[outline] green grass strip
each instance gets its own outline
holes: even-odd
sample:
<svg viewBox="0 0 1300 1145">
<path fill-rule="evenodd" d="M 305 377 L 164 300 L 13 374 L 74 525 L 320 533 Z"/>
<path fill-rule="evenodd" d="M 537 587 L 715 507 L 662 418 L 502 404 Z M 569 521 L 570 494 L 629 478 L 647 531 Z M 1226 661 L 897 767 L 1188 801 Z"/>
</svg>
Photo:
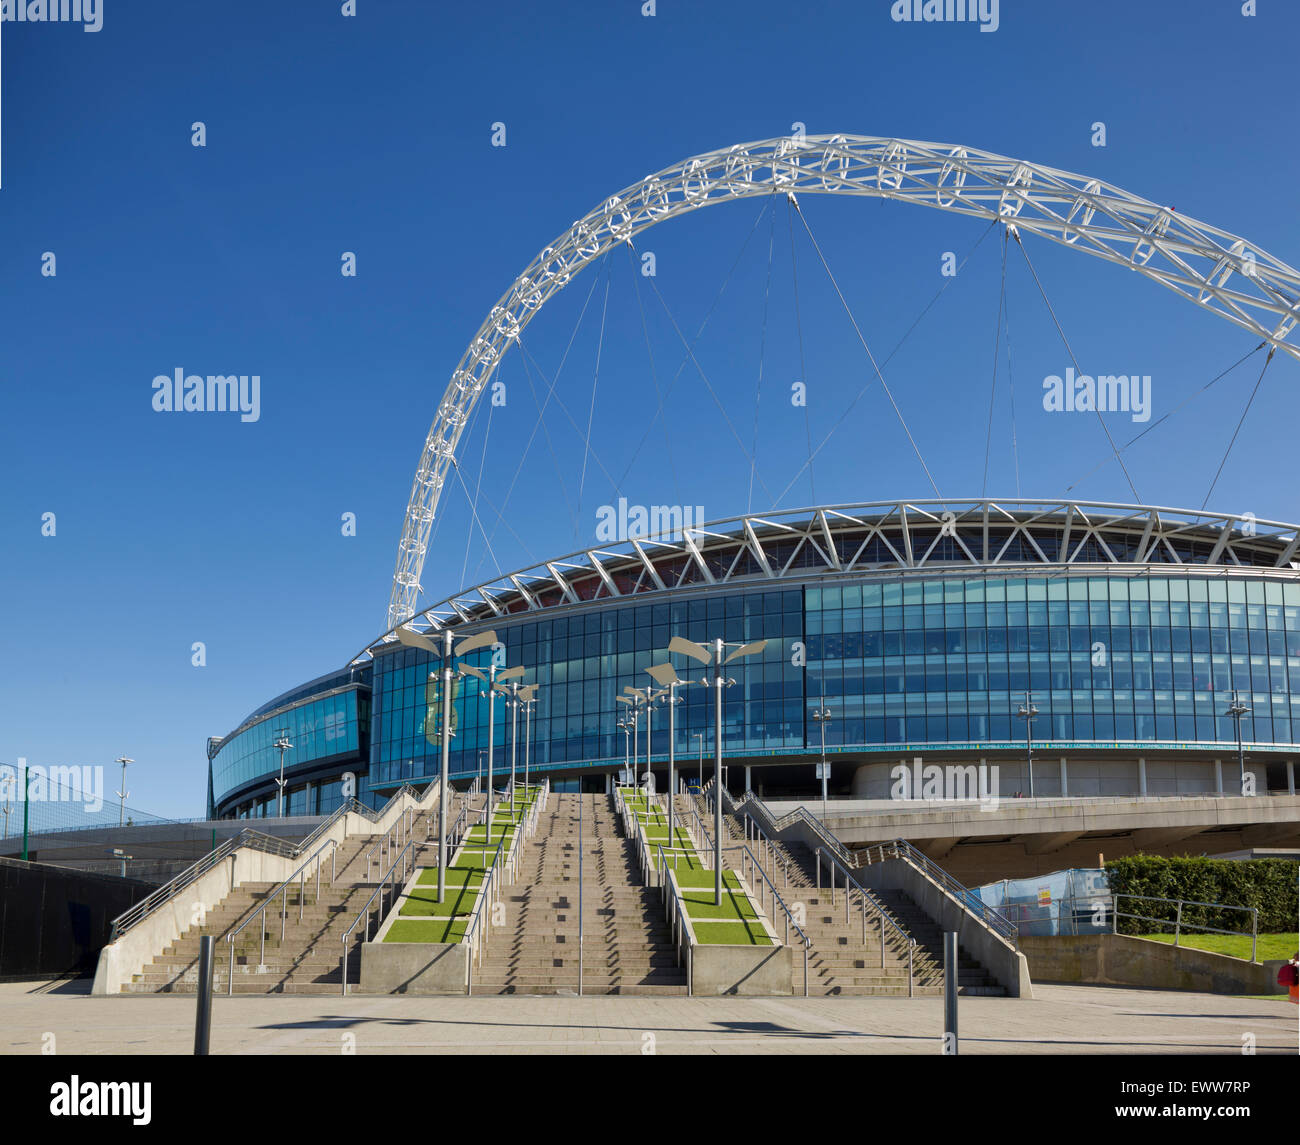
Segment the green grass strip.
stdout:
<svg viewBox="0 0 1300 1145">
<path fill-rule="evenodd" d="M 1188 933 L 1184 932 L 1179 937 L 1179 945 L 1229 956 L 1249 961 L 1251 954 L 1251 939 L 1249 935 L 1227 935 Z M 1289 960 L 1295 953 L 1300 942 L 1295 932 L 1287 933 L 1259 933 L 1257 960 Z M 1175 936 L 1171 933 L 1153 933 L 1139 936 L 1150 940 L 1172 944 Z"/>
<path fill-rule="evenodd" d="M 682 895 L 686 910 L 693 923 L 696 919 L 715 920 L 736 920 L 757 918 L 757 912 L 747 896 L 739 891 L 729 891 L 724 888 L 721 903 L 715 905 L 713 892 L 705 890 L 694 890 L 684 891 Z"/>
<path fill-rule="evenodd" d="M 772 946 L 772 940 L 757 923 L 735 922 L 705 922 L 697 923 L 692 920 L 692 928 L 699 944 Z"/>
<path fill-rule="evenodd" d="M 459 943 L 464 939 L 467 927 L 467 919 L 445 919 L 403 920 L 399 919 L 393 923 L 385 937 L 384 942 L 425 943 Z"/>
<path fill-rule="evenodd" d="M 448 917 L 472 914 L 480 893 L 479 884 L 471 886 L 446 886 L 443 901 L 438 901 L 436 887 L 414 889 L 405 897 L 399 910 L 400 916 L 425 916 Z"/>
<path fill-rule="evenodd" d="M 688 889 L 697 888 L 712 890 L 715 884 L 715 878 L 714 871 L 710 868 L 706 870 L 696 871 L 678 869 L 676 873 L 678 884 L 684 894 Z M 723 871 L 723 889 L 739 890 L 741 883 L 738 875 L 730 871 Z"/>
</svg>

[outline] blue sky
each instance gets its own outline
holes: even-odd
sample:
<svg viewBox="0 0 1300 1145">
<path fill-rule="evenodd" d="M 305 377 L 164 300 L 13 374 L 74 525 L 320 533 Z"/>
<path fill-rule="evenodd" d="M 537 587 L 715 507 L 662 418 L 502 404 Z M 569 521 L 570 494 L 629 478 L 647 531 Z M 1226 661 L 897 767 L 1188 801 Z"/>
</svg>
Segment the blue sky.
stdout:
<svg viewBox="0 0 1300 1145">
<path fill-rule="evenodd" d="M 1269 0 L 1249 19 L 1235 0 L 1000 4 L 1000 28 L 891 22 L 889 2 L 660 1 L 649 19 L 638 2 L 473 5 L 361 0 L 352 19 L 332 0 L 205 4 L 104 0 L 103 28 L 5 23 L 0 28 L 4 188 L 0 190 L 0 440 L 6 476 L 0 514 L 4 674 L 0 697 L 0 762 L 99 763 L 134 756 L 130 803 L 166 816 L 202 813 L 206 735 L 223 734 L 272 695 L 344 663 L 381 631 L 405 504 L 423 440 L 451 371 L 492 304 L 541 248 L 609 194 L 691 154 L 806 129 L 959 143 L 1094 176 L 1239 235 L 1294 266 L 1300 259 L 1293 67 L 1300 9 Z M 556 390 L 579 423 L 592 418 L 594 453 L 557 409 L 507 493 L 537 414 L 518 352 L 502 363 L 508 405 L 480 413 L 467 441 L 466 480 L 487 457 L 478 508 L 490 535 L 503 505 L 510 520 L 486 550 L 458 486 L 448 486 L 435 554 L 425 569 L 426 604 L 496 572 L 593 544 L 597 508 L 622 493 L 632 502 L 701 504 L 709 518 L 769 507 L 868 378 L 866 359 L 796 219 L 797 313 L 786 206 L 747 202 L 716 207 L 648 231 L 663 305 L 620 255 L 590 268 L 537 316 L 524 341 L 545 373 L 574 345 Z M 1027 248 L 1082 365 L 1092 373 L 1150 373 L 1158 418 L 1254 347 L 1249 335 L 1136 275 L 1039 241 Z M 885 373 L 943 494 L 980 495 L 1001 271 L 999 234 L 988 235 Z M 804 213 L 879 360 L 939 290 L 942 252 L 965 256 L 986 228 L 979 222 L 896 204 L 805 196 Z M 1012 249 L 1007 270 L 1017 453 L 1002 358 L 987 492 L 1030 497 L 1058 497 L 1109 454 L 1095 418 L 1045 413 L 1040 382 L 1070 365 L 1023 261 Z M 887 403 L 873 386 L 777 507 L 933 495 Z M 1258 355 L 1125 456 L 1144 502 L 1199 507 L 1262 364 Z M 1297 363 L 1276 357 L 1208 507 L 1300 520 L 1293 475 Z M 155 413 L 150 381 L 176 370 L 260 376 L 261 418 Z M 698 348 L 699 361 L 746 448 L 737 444 L 693 367 L 683 371 L 659 418 L 653 385 L 671 378 L 682 355 L 670 322 L 694 332 L 734 262 L 737 268 Z M 1080 498 L 1131 499 L 1113 461 L 1074 488 Z M 807 418 L 787 398 L 800 373 L 809 382 Z M 1117 414 L 1108 423 L 1121 443 L 1143 428 Z M 357 277 L 339 275 L 341 252 L 357 252 Z M 192 122 L 206 123 L 207 147 L 190 146 Z M 1107 147 L 1091 146 L 1093 122 L 1107 124 Z M 207 666 L 190 666 L 193 642 L 206 644 Z M 341 536 L 342 513 L 356 513 L 357 536 Z M 41 276 L 43 252 L 56 253 L 57 276 Z M 57 514 L 57 536 L 40 535 L 44 512 Z M 490 146 L 496 121 L 507 124 L 506 147 Z M 753 494 L 747 450 L 758 444 Z"/>
</svg>

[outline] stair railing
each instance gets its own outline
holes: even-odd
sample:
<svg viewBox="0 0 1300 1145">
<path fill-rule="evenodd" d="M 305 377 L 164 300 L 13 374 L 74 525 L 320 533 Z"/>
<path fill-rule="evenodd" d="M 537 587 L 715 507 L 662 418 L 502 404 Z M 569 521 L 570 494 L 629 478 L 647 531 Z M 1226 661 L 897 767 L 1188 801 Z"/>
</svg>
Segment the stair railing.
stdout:
<svg viewBox="0 0 1300 1145">
<path fill-rule="evenodd" d="M 235 939 L 255 920 L 260 918 L 262 922 L 259 961 L 259 968 L 265 965 L 266 911 L 278 896 L 281 900 L 282 910 L 280 942 L 284 942 L 286 928 L 288 887 L 297 880 L 299 884 L 299 924 L 302 920 L 306 888 L 306 869 L 315 862 L 316 894 L 314 901 L 319 902 L 321 871 L 321 856 L 326 850 L 330 850 L 331 862 L 330 885 L 334 884 L 335 872 L 335 863 L 338 841 L 334 839 L 327 839 L 290 875 L 271 891 L 258 909 L 236 928 L 226 935 L 229 951 L 228 995 L 233 993 L 235 947 Z"/>
<path fill-rule="evenodd" d="M 409 876 L 409 867 L 413 862 L 414 848 L 419 844 L 414 840 L 410 840 L 396 857 L 354 920 L 342 934 L 341 981 L 342 994 L 346 996 L 348 992 L 347 966 L 349 957 L 348 942 L 353 931 L 364 919 L 366 928 L 363 934 L 369 935 L 370 915 L 373 904 L 379 899 L 378 917 L 383 918 L 383 897 L 386 892 L 392 894 L 404 884 Z M 396 876 L 398 865 L 402 865 L 402 875 Z M 396 898 L 390 898 L 390 907 Z"/>
<path fill-rule="evenodd" d="M 835 874 L 837 870 L 843 875 L 845 896 L 845 924 L 849 924 L 852 894 L 853 890 L 858 891 L 862 915 L 862 944 L 866 945 L 869 906 L 875 909 L 879 923 L 880 967 L 885 969 L 886 924 L 897 936 L 907 950 L 909 997 L 914 997 L 914 955 L 917 941 L 902 929 L 868 890 L 859 883 L 848 868 L 834 855 L 819 848 L 814 851 L 817 865 L 816 885 L 819 892 L 821 888 L 821 871 L 823 860 L 827 864 L 831 878 L 831 905 L 834 906 Z"/>
<path fill-rule="evenodd" d="M 247 827 L 226 841 L 124 912 L 112 921 L 109 942 L 114 942 L 241 848 L 247 848 L 282 857 L 295 858 L 309 851 L 317 841 L 349 813 L 356 814 L 375 822 L 381 819 L 396 800 L 408 793 L 419 802 L 428 795 L 432 782 L 421 796 L 410 784 L 404 784 L 378 812 L 367 807 L 354 798 L 347 799 L 297 845 Z"/>
<path fill-rule="evenodd" d="M 481 961 L 482 951 L 486 940 L 485 919 L 493 904 L 500 895 L 500 883 L 503 866 L 502 861 L 503 835 L 498 844 L 468 923 L 462 943 L 470 947 L 466 961 L 466 996 L 472 995 L 472 978 L 475 961 Z"/>
<path fill-rule="evenodd" d="M 790 929 L 794 929 L 803 947 L 804 997 L 809 995 L 809 975 L 808 968 L 811 940 L 795 919 L 792 912 L 748 845 L 743 843 L 724 844 L 723 851 L 739 849 L 742 853 L 741 875 L 745 874 L 747 861 L 749 875 L 757 874 L 762 881 L 756 884 L 760 909 L 765 905 L 775 921 L 776 916 L 771 906 L 779 906 L 785 918 L 785 945 L 790 946 Z M 768 893 L 768 903 L 763 902 L 764 885 Z"/>
<path fill-rule="evenodd" d="M 858 852 L 859 867 L 888 858 L 900 859 L 907 862 L 929 878 L 966 910 L 980 920 L 990 929 L 1018 949 L 1018 926 L 984 903 L 975 892 L 966 887 L 922 852 L 902 838 L 886 843 L 873 845 Z"/>
</svg>

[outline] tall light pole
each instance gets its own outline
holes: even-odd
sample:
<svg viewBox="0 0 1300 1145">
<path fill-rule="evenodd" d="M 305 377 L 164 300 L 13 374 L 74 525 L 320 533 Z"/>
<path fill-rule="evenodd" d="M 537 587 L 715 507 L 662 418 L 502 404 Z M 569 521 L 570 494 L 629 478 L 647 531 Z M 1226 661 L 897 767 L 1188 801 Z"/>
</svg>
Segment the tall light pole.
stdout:
<svg viewBox="0 0 1300 1145">
<path fill-rule="evenodd" d="M 530 782 L 531 732 L 532 709 L 537 700 L 538 685 L 534 683 L 524 687 L 520 690 L 522 698 L 520 701 L 524 710 L 525 738 L 524 764 L 525 776 L 525 788 L 529 788 Z"/>
<path fill-rule="evenodd" d="M 832 718 L 831 712 L 825 706 L 813 711 L 811 718 L 819 723 L 821 743 L 821 763 L 820 767 L 822 784 L 823 819 L 825 820 L 827 812 L 828 778 L 825 743 L 826 725 Z"/>
<path fill-rule="evenodd" d="M 627 705 L 633 721 L 633 760 L 639 763 L 639 719 L 641 706 L 645 706 L 647 718 L 647 750 L 646 763 L 647 767 L 646 786 L 648 800 L 650 791 L 651 724 L 649 707 L 651 688 L 639 689 L 627 685 L 624 690 L 626 695 L 614 697 L 617 702 Z"/>
<path fill-rule="evenodd" d="M 741 644 L 729 655 L 723 656 L 728 644 L 720 638 L 714 640 L 709 648 L 681 637 L 672 637 L 667 651 L 688 656 L 705 665 L 713 664 L 712 680 L 707 677 L 700 682 L 714 689 L 715 755 L 715 826 L 714 837 L 715 905 L 721 906 L 722 887 L 721 831 L 722 827 L 722 739 L 723 689 L 736 681 L 726 678 L 723 667 L 733 661 L 763 651 L 768 641 L 762 640 Z"/>
<path fill-rule="evenodd" d="M 515 791 L 517 752 L 517 728 L 518 708 L 524 701 L 519 699 L 520 690 L 526 690 L 517 678 L 511 678 L 508 685 L 496 684 L 497 690 L 508 694 L 510 698 L 505 701 L 511 712 L 511 741 L 510 754 L 511 764 L 510 787 L 510 799 L 511 821 L 513 826 L 515 819 Z M 522 675 L 524 670 L 520 668 L 518 674 Z M 536 686 L 529 684 L 529 689 Z"/>
<path fill-rule="evenodd" d="M 616 723 L 616 727 L 624 732 L 625 740 L 625 764 L 623 777 L 626 782 L 626 780 L 631 770 L 630 755 L 630 747 L 632 727 L 632 723 L 630 719 L 625 718 L 620 720 Z"/>
<path fill-rule="evenodd" d="M 117 793 L 120 799 L 119 827 L 124 826 L 124 813 L 125 799 L 128 795 L 125 778 L 127 764 L 128 765 L 135 761 L 128 757 L 119 757 L 114 761 L 122 766 L 122 789 Z M 283 768 L 281 765 L 281 776 Z"/>
<path fill-rule="evenodd" d="M 1017 717 L 1025 720 L 1026 734 L 1026 744 L 1029 791 L 1029 797 L 1034 798 L 1034 786 L 1032 766 L 1032 747 L 1031 728 L 1034 717 L 1038 714 L 1038 710 L 1032 703 L 1032 693 L 1026 690 L 1024 703 L 1017 712 Z"/>
<path fill-rule="evenodd" d="M 704 741 L 704 733 L 692 733 L 692 737 L 699 740 L 699 774 L 698 785 L 702 791 L 703 785 L 703 763 Z"/>
<path fill-rule="evenodd" d="M 667 705 L 669 721 L 668 834 L 670 847 L 676 845 L 674 829 L 674 805 L 676 781 L 675 762 L 675 706 L 683 700 L 675 694 L 675 687 L 684 686 L 689 682 L 680 679 L 672 665 L 668 663 L 648 667 L 646 670 L 661 687 L 659 694 Z"/>
<path fill-rule="evenodd" d="M 484 819 L 485 835 L 489 832 L 492 809 L 492 800 L 494 765 L 494 739 L 495 721 L 494 712 L 496 688 L 496 681 L 524 674 L 525 669 L 521 667 L 500 669 L 493 662 L 485 672 L 470 665 L 460 665 L 461 671 L 477 678 L 486 685 L 486 691 L 480 691 L 480 698 L 486 695 L 489 708 L 489 742 L 487 750 L 487 788 Z"/>
<path fill-rule="evenodd" d="M 496 643 L 495 631 L 489 631 L 470 636 L 454 646 L 454 633 L 449 629 L 443 630 L 441 645 L 404 627 L 398 627 L 396 634 L 400 643 L 442 656 L 441 685 L 441 758 L 439 780 L 438 902 L 444 899 L 447 862 L 447 813 L 452 705 L 452 681 L 455 676 L 470 674 L 456 671 L 453 660 L 478 649 Z"/>
<path fill-rule="evenodd" d="M 273 746 L 279 751 L 279 775 L 277 779 L 278 795 L 278 817 L 284 817 L 285 800 L 284 795 L 285 784 L 284 773 L 284 759 L 286 751 L 292 748 L 292 744 L 288 739 L 288 729 L 281 728 L 276 731 L 277 738 Z"/>
<path fill-rule="evenodd" d="M 1227 712 L 1235 721 L 1239 768 L 1239 794 L 1244 794 L 1244 748 L 1241 722 L 1244 715 L 1252 711 L 1252 708 L 1240 701 L 1238 690 L 1233 689 L 1233 701 Z"/>
</svg>

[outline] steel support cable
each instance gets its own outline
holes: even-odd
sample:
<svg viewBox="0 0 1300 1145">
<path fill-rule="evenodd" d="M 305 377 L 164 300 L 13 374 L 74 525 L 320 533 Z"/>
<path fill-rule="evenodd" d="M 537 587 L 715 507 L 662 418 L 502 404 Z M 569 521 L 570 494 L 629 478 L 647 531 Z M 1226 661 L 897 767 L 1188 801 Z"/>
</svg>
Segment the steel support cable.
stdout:
<svg viewBox="0 0 1300 1145">
<path fill-rule="evenodd" d="M 478 497 L 482 487 L 482 479 L 486 464 L 486 458 L 491 429 L 494 405 L 489 400 L 488 405 L 488 416 L 478 474 L 476 481 L 474 503 L 477 504 Z M 467 532 L 465 553 L 459 585 L 464 585 L 468 567 L 468 560 L 472 542 L 473 530 L 471 527 Z M 497 375 L 499 380 L 502 371 L 499 366 Z M 472 432 L 474 424 L 472 421 L 468 431 Z"/>
<path fill-rule="evenodd" d="M 1084 375 L 1058 319 L 1039 277 L 1017 232 L 1013 229 L 1012 234 L 1027 264 L 1076 372 L 1076 376 Z M 1111 447 L 1114 459 L 1118 464 L 1133 495 L 1135 503 L 1142 504 L 1141 498 L 1130 475 L 1121 458 L 1119 451 L 1100 411 L 1094 408 L 1099 423 Z"/>
<path fill-rule="evenodd" d="M 455 473 L 469 502 L 473 519 L 478 526 L 487 546 L 488 552 L 496 566 L 498 576 L 504 576 L 504 570 L 494 551 L 489 537 L 480 517 L 475 499 L 471 497 L 469 490 L 460 471 L 459 463 L 453 457 L 451 467 Z M 498 510 L 498 516 L 513 535 L 525 552 L 529 552 L 528 547 L 515 530 L 503 519 Z M 484 497 L 492 508 L 490 499 Z"/>
<path fill-rule="evenodd" d="M 1276 349 L 1276 345 L 1271 346 L 1259 376 L 1236 427 L 1201 507 L 1205 508 L 1221 474 L 1262 383 L 1265 374 L 1273 358 Z"/>
<path fill-rule="evenodd" d="M 1005 308 L 1007 372 L 1012 432 L 1013 459 L 1015 476 L 1017 499 L 1021 494 L 1018 451 L 1018 441 L 1014 394 L 1014 377 L 1012 365 L 1012 343 L 1009 304 L 1009 299 Z"/>
<path fill-rule="evenodd" d="M 947 279 L 908 328 L 882 363 L 882 367 L 887 366 L 957 276 Z M 873 382 L 869 381 L 861 387 L 813 453 L 814 458 L 822 451 L 862 398 Z M 958 274 L 997 223 L 995 219 L 982 233 L 958 265 Z M 777 500 L 778 506 L 810 464 L 806 461 L 783 490 Z"/>
<path fill-rule="evenodd" d="M 687 356 L 695 368 L 742 453 L 752 464 L 753 460 L 737 430 L 698 359 L 694 350 L 694 346 L 687 342 L 675 318 L 669 309 L 656 283 L 652 282 L 652 287 L 662 306 L 678 338 L 686 349 Z M 754 469 L 755 474 L 764 493 L 770 499 L 771 495 L 761 475 Z"/>
<path fill-rule="evenodd" d="M 591 454 L 591 435 L 594 417 L 607 316 L 608 302 L 612 276 L 607 256 L 605 260 L 606 280 L 598 339 L 588 420 L 584 441 L 583 460 L 577 497 L 577 513 L 580 518 L 588 458 Z M 575 516 L 574 525 L 574 539 L 577 541 L 581 521 Z"/>
<path fill-rule="evenodd" d="M 747 495 L 747 512 L 753 512 L 752 498 L 757 458 L 757 449 L 761 392 L 765 360 L 766 335 L 769 311 L 771 276 L 773 261 L 774 244 L 775 210 L 770 214 L 769 245 L 760 340 L 760 356 L 756 386 L 752 442 L 750 478 Z"/>
<path fill-rule="evenodd" d="M 876 376 L 885 392 L 928 480 L 938 499 L 942 500 L 942 495 L 930 472 L 928 467 L 875 359 L 856 319 L 796 199 L 794 207 L 832 284 L 869 359 Z"/>
<path fill-rule="evenodd" d="M 723 281 L 696 333 L 692 347 L 699 341 L 738 266 L 759 223 L 770 207 L 770 197 L 764 199 L 763 206 L 757 214 L 736 258 Z M 666 400 L 690 360 L 689 351 L 682 358 L 673 376 L 663 392 Z M 623 473 L 623 481 L 627 478 L 652 428 L 647 426 Z M 629 239 L 629 245 L 636 249 Z"/>
<path fill-rule="evenodd" d="M 591 285 L 569 338 L 563 355 L 549 386 L 546 402 L 540 406 L 538 419 L 521 454 L 503 502 L 503 510 L 508 505 L 539 428 L 543 430 L 550 447 L 549 432 L 545 427 L 544 414 L 567 360 L 598 282 L 599 276 L 593 276 Z M 521 360 L 524 364 L 526 377 L 532 389 L 532 381 L 527 369 L 526 358 L 532 356 L 525 350 L 521 337 L 517 339 Z M 568 504 L 567 492 L 560 481 L 567 508 Z M 558 474 L 558 461 L 551 446 L 551 453 L 556 465 Z M 538 366 L 539 374 L 545 379 L 546 373 Z M 569 508 L 571 519 L 574 512 Z M 536 405 L 536 395 L 534 390 L 534 400 Z"/>
<path fill-rule="evenodd" d="M 793 225 L 793 195 L 787 195 L 787 212 L 791 255 L 792 279 L 800 362 L 800 380 L 805 385 L 804 402 L 804 411 L 806 438 L 806 445 L 808 452 L 807 466 L 809 473 L 812 504 L 816 504 L 814 457 L 812 447 L 809 409 L 806 392 L 807 376 L 797 276 L 797 264 Z"/>
<path fill-rule="evenodd" d="M 1187 405 L 1235 370 L 1266 346 L 1267 342 L 1261 342 L 1250 351 L 1203 386 L 1131 439 L 1119 449 L 1121 453 L 1127 452 L 1131 447 L 1162 424 Z M 1110 461 L 1110 458 L 1105 458 L 1087 473 L 1066 488 L 1067 494 Z"/>
<path fill-rule="evenodd" d="M 1003 308 L 1005 303 L 1006 271 L 1006 261 L 1008 237 L 1004 231 L 1001 265 L 1001 279 L 998 310 L 995 328 L 995 342 L 992 379 L 986 433 L 986 449 L 983 480 L 981 488 L 981 497 L 986 496 L 991 446 L 991 435 L 995 402 L 996 384 L 1000 350 Z"/>
<path fill-rule="evenodd" d="M 656 365 L 648 325 L 648 320 L 640 287 L 638 269 L 632 244 L 629 242 L 626 247 L 645 342 L 657 407 L 656 418 L 663 429 L 666 455 L 673 484 L 674 495 L 678 503 L 682 503 L 681 491 L 676 471 L 664 402 L 664 396 L 659 384 Z"/>
<path fill-rule="evenodd" d="M 576 531 L 577 523 L 577 511 L 568 496 L 567 488 L 554 444 L 544 418 L 545 406 L 550 402 L 539 402 L 537 392 L 529 365 L 530 358 L 540 374 L 540 366 L 525 347 L 520 343 L 520 355 L 525 375 L 538 415 L 537 427 L 541 428 L 562 495 L 567 513 Z M 529 449 L 535 437 L 536 426 L 529 440 Z M 527 449 L 521 461 L 521 466 L 527 455 Z"/>
</svg>

